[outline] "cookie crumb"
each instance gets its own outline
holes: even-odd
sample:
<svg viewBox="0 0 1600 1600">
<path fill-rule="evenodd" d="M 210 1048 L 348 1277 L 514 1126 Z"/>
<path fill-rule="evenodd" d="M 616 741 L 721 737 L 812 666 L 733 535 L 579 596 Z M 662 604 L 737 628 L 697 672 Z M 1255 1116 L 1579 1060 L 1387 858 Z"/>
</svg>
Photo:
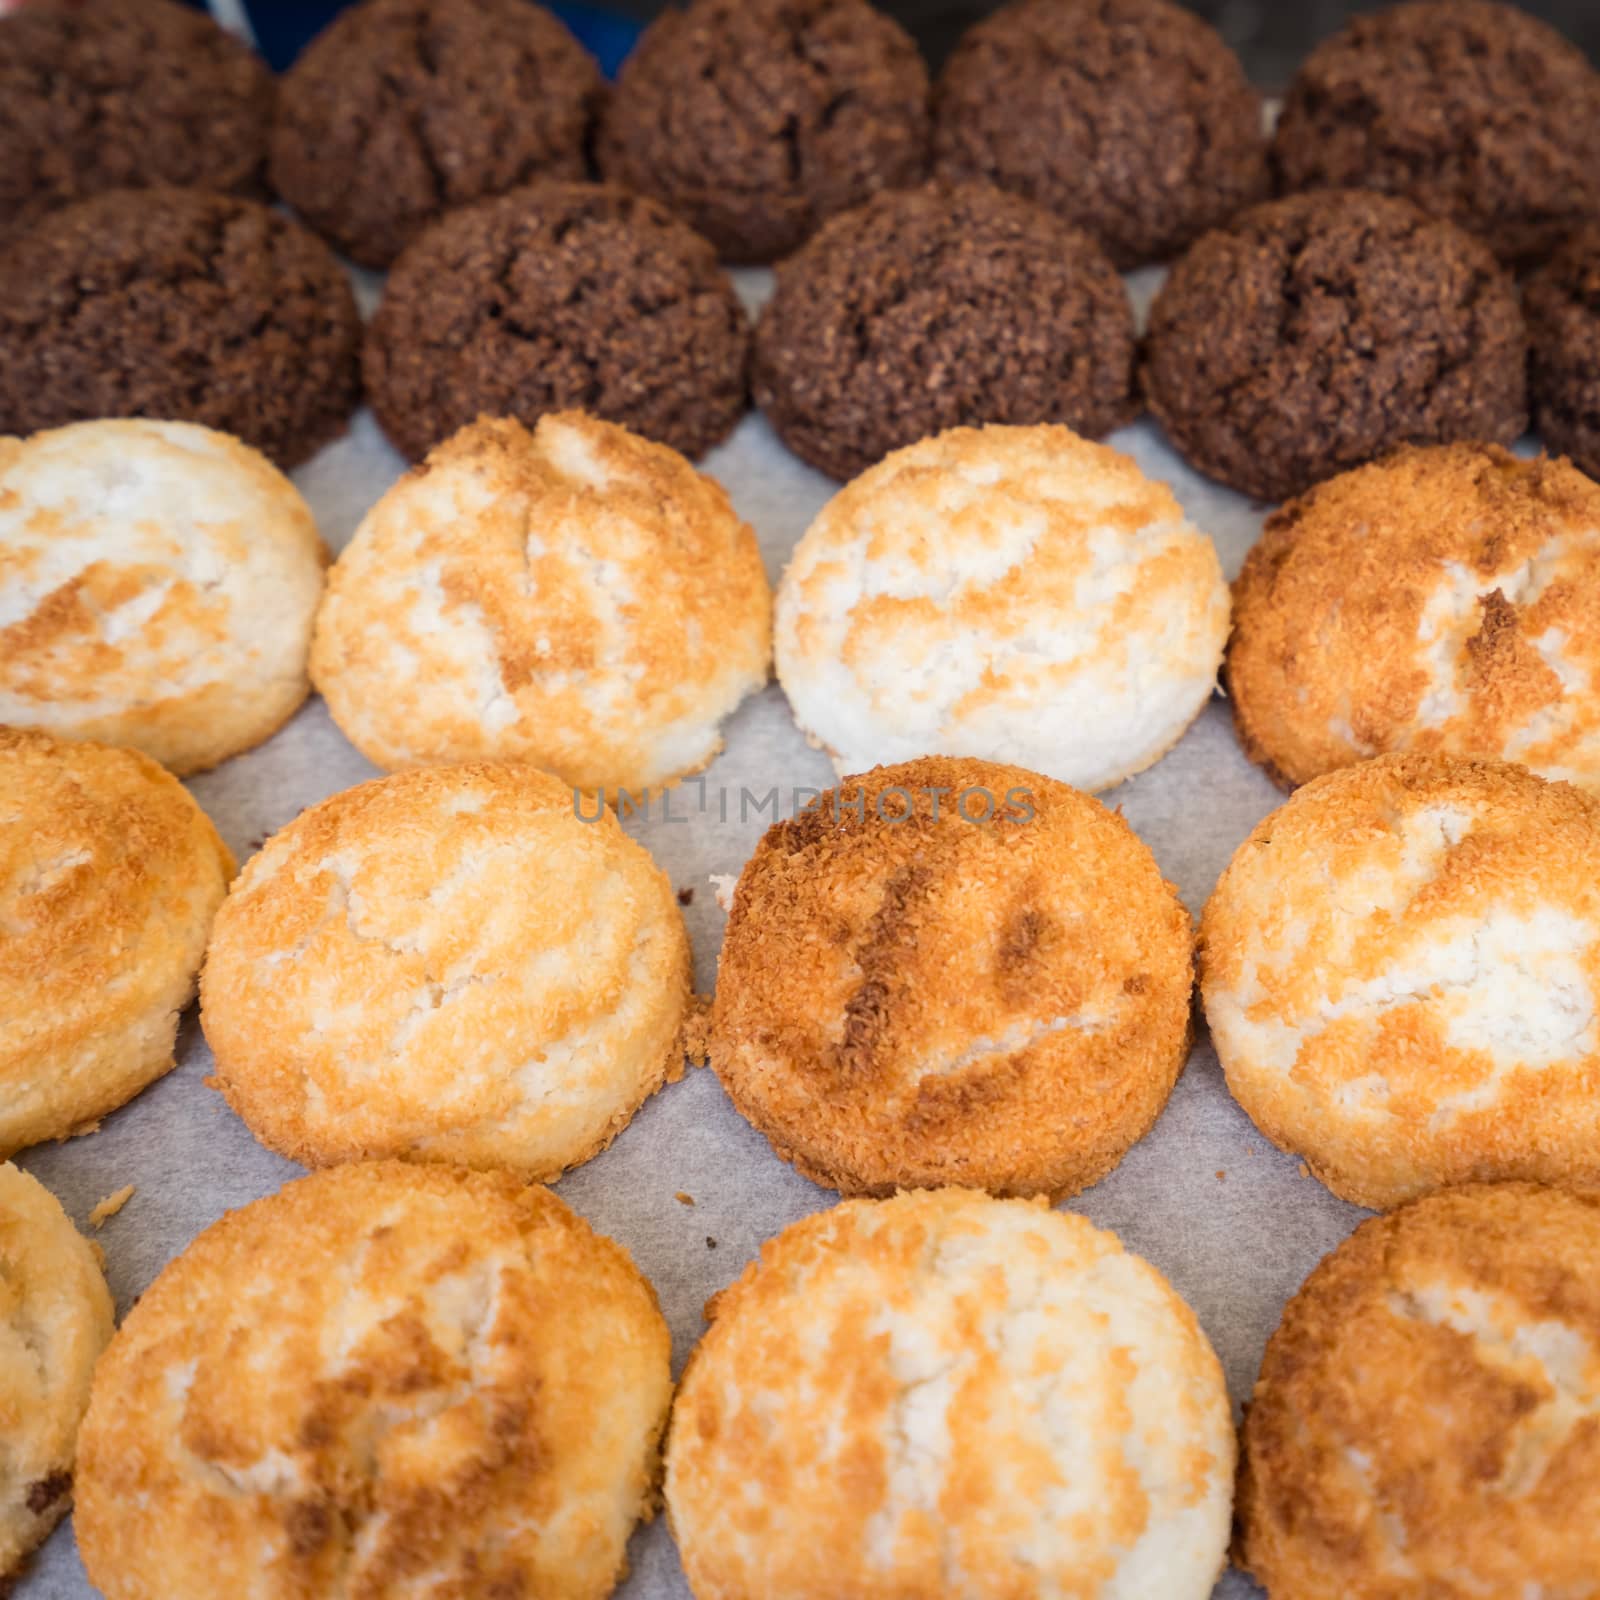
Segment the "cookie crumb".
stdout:
<svg viewBox="0 0 1600 1600">
<path fill-rule="evenodd" d="M 691 997 L 680 1030 L 680 1046 L 682 1055 L 693 1065 L 704 1066 L 709 1062 L 711 996 L 698 994 Z M 682 1077 L 681 1065 L 677 1077 Z"/>
<path fill-rule="evenodd" d="M 1225 1169 L 1218 1169 L 1215 1174 L 1217 1181 L 1225 1183 L 1227 1175 Z"/>
<path fill-rule="evenodd" d="M 706 1244 L 708 1249 L 717 1249 L 717 1242 L 715 1238 L 711 1236 L 706 1236 Z"/>
<path fill-rule="evenodd" d="M 88 1219 L 91 1225 L 98 1229 L 109 1219 L 119 1213 L 136 1192 L 136 1186 L 131 1183 L 102 1199 L 92 1208 Z"/>
<path fill-rule="evenodd" d="M 1302 1178 L 1309 1178 L 1311 1175 L 1308 1165 L 1302 1160 L 1298 1165 L 1298 1175 Z"/>
<path fill-rule="evenodd" d="M 692 1207 L 697 1203 L 693 1196 L 684 1191 L 679 1191 L 675 1194 L 675 1198 L 679 1204 Z"/>
<path fill-rule="evenodd" d="M 731 913 L 734 893 L 738 880 L 738 874 L 709 874 L 709 881 L 713 885 L 716 902 L 725 913 Z"/>
<path fill-rule="evenodd" d="M 691 885 L 677 889 L 677 900 L 679 905 L 683 907 L 693 906 L 695 896 L 695 890 Z"/>
</svg>

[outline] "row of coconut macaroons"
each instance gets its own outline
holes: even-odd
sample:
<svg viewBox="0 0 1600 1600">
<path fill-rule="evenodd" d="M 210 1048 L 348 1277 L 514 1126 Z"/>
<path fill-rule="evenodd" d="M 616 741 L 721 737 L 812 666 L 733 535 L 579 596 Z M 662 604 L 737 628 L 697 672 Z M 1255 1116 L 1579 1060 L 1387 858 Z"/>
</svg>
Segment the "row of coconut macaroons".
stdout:
<svg viewBox="0 0 1600 1600">
<path fill-rule="evenodd" d="M 1188 522 L 1171 491 L 1112 449 L 1045 425 L 951 430 L 892 455 L 838 492 L 797 545 L 776 595 L 776 668 L 801 729 L 847 772 L 933 753 L 1006 760 L 1095 793 L 1147 768 L 1178 740 L 1213 692 L 1222 659 L 1240 736 L 1249 753 L 1287 785 L 1389 750 L 1516 760 L 1548 776 L 1600 782 L 1600 488 L 1567 463 L 1471 444 L 1408 449 L 1330 480 L 1271 516 L 1230 597 L 1212 541 Z M 766 681 L 774 643 L 773 604 L 756 539 L 719 485 L 668 448 L 582 414 L 562 412 L 537 425 L 482 419 L 440 446 L 373 506 L 324 584 L 326 555 L 310 512 L 290 482 L 247 446 L 188 423 L 100 420 L 0 444 L 0 722 L 141 748 L 181 775 L 212 766 L 278 730 L 316 684 L 346 736 L 380 768 L 493 756 L 530 761 L 585 792 L 640 794 L 700 771 L 720 750 L 720 723 Z"/>
</svg>

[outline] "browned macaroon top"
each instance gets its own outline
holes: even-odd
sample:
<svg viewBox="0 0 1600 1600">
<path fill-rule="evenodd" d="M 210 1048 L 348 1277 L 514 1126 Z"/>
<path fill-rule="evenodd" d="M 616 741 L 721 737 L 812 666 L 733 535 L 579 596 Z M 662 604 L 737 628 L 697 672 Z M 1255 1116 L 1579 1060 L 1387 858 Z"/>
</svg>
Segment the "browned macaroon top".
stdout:
<svg viewBox="0 0 1600 1600">
<path fill-rule="evenodd" d="M 1520 1184 L 1450 1190 L 1363 1225 L 1319 1266 L 1293 1300 L 1270 1343 L 1243 1427 L 1236 1558 L 1274 1596 L 1299 1600 L 1438 1600 L 1442 1596 L 1589 1595 L 1600 1564 L 1600 1196 Z"/>
<path fill-rule="evenodd" d="M 722 953 L 712 1024 L 711 1060 L 736 1104 L 804 1174 L 850 1194 L 959 1182 L 1004 1193 L 1072 1192 L 1100 1179 L 1156 1119 L 1182 1066 L 1188 1040 L 1191 963 L 1190 919 L 1148 852 L 1122 819 L 1071 787 L 1010 766 L 933 756 L 846 780 L 814 809 L 772 827 L 741 875 Z"/>
</svg>

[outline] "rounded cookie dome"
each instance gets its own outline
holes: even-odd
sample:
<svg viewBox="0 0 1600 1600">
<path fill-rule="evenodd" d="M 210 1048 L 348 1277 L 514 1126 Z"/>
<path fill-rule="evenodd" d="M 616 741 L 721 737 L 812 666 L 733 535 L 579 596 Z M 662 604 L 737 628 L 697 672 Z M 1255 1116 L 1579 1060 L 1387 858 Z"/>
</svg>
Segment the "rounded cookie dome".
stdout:
<svg viewBox="0 0 1600 1600">
<path fill-rule="evenodd" d="M 83 422 L 21 440 L 0 439 L 0 724 L 43 727 L 63 737 L 95 739 L 141 749 L 180 775 L 202 770 L 263 741 L 291 717 L 309 692 L 306 664 L 327 555 L 308 507 L 289 480 L 255 451 L 220 433 L 191 424 L 137 420 Z"/>
<path fill-rule="evenodd" d="M 1086 1600 L 1206 1600 L 1220 1575 L 1228 1536 L 1235 1443 L 1222 1371 L 1193 1314 L 1157 1271 L 1082 1218 L 1035 1204 L 948 1190 L 845 1203 L 790 1225 L 707 1310 L 712 1325 L 684 1371 L 666 1450 L 668 1512 L 695 1600 L 837 1600 L 838 1596 L 959 1594 L 972 1600 L 1068 1593 Z"/>
<path fill-rule="evenodd" d="M 1265 1135 L 1303 1159 L 1333 1192 L 1357 1204 L 1385 1209 L 1450 1184 L 1496 1179 L 1600 1184 L 1600 800 L 1512 765 L 1406 755 L 1382 757 L 1314 780 L 1263 821 L 1240 848 L 1204 910 L 1200 946 L 1204 1011 L 1231 1092 Z"/>
<path fill-rule="evenodd" d="M 178 1016 L 191 1000 L 211 925 L 235 866 L 206 815 L 173 776 L 137 752 L 0 727 L 0 929 L 0 1157 L 35 1143 L 86 1131 L 173 1067 Z"/>
<path fill-rule="evenodd" d="M 529 0 L 366 0 L 342 9 L 283 76 L 272 141 L 271 174 L 275 190 L 338 249 L 364 266 L 385 269 L 416 236 L 447 211 L 543 179 L 579 180 L 587 176 L 587 147 L 605 90 L 598 66 L 553 13 Z"/>
<path fill-rule="evenodd" d="M 329 1594 L 558 1595 L 565 1600 L 603 1600 L 622 1578 L 628 1534 L 650 1509 L 671 1388 L 669 1334 L 651 1289 L 621 1247 L 596 1234 L 552 1194 L 505 1175 L 377 1162 L 315 1174 L 221 1218 L 164 1269 L 131 1312 L 98 1368 L 80 1443 L 76 1530 L 88 1577 L 108 1600 L 213 1600 L 219 1593 L 282 1600 Z"/>
<path fill-rule="evenodd" d="M 93 1247 L 77 1232 L 54 1197 L 37 1180 L 7 1162 L 0 1165 L 0 1415 L 5 1416 L 6 1472 L 0 1488 L 0 1589 L 18 1579 L 28 1557 L 70 1509 L 77 1434 L 89 1400 L 91 1371 L 114 1331 L 113 1303 Z"/>
<path fill-rule="evenodd" d="M 363 364 L 372 407 L 389 439 L 412 461 L 478 417 L 515 418 L 530 425 L 547 412 L 581 408 L 695 457 L 721 442 L 746 409 L 748 320 L 710 245 L 655 202 L 613 187 L 546 182 L 449 214 L 408 248 L 386 280 L 382 301 L 368 328 Z"/>
<path fill-rule="evenodd" d="M 1102 1179 L 1157 1119 L 1183 1066 L 1190 1037 L 1191 933 L 1188 914 L 1145 847 L 1122 819 L 1075 789 L 1019 768 L 970 759 L 924 758 L 844 780 L 807 810 L 772 827 L 741 872 L 721 954 L 711 1025 L 710 1059 L 736 1107 L 808 1178 L 850 1194 L 957 1183 L 1009 1194 L 1072 1193 Z"/>
<path fill-rule="evenodd" d="M 1566 453 L 1588 476 L 1600 476 L 1600 226 L 1578 230 L 1544 267 L 1527 279 L 1523 294 L 1530 339 L 1530 393 L 1536 430 L 1551 449 Z"/>
<path fill-rule="evenodd" d="M 882 188 L 902 187 L 926 176 L 929 76 L 914 41 L 894 20 L 864 0 L 695 0 L 686 10 L 665 9 L 649 27 L 622 68 L 601 129 L 597 155 L 606 177 L 669 205 L 731 261 L 764 262 L 786 255 L 805 241 L 826 217 L 860 203 Z"/>
<path fill-rule="evenodd" d="M 1272 1594 L 1303 1600 L 1431 1600 L 1439 1594 L 1583 1595 L 1600 1567 L 1600 1446 L 1593 1420 L 1600 1397 L 1600 1197 L 1521 1183 L 1449 1190 L 1362 1225 L 1316 1269 L 1287 1308 L 1267 1350 L 1242 1431 L 1236 1559 Z"/>
<path fill-rule="evenodd" d="M 1211 25 L 1172 0 L 1012 0 L 968 29 L 940 75 L 935 97 L 935 171 L 950 180 L 987 181 L 1032 200 L 1096 238 L 1119 268 L 1165 259 L 1269 190 L 1262 105 L 1237 58 Z"/>
<path fill-rule="evenodd" d="M 1600 787 L 1600 631 L 1600 487 L 1563 461 L 1521 461 L 1498 446 L 1464 444 L 1409 450 L 1327 481 L 1270 517 L 1235 586 L 1235 627 L 1228 654 L 1228 690 L 1242 741 L 1252 756 L 1290 786 L 1382 752 L 1402 750 L 1517 761 L 1543 775 Z"/>
<path fill-rule="evenodd" d="M 964 184 L 885 193 L 830 220 L 806 246 L 778 267 L 776 289 L 760 316 L 753 345 L 752 382 L 757 402 L 780 437 L 801 458 L 840 480 L 852 477 L 897 449 L 959 424 L 1058 422 L 1096 438 L 1133 419 L 1136 340 L 1132 310 L 1122 280 L 1093 239 L 1026 201 L 982 184 Z"/>
<path fill-rule="evenodd" d="M 1009 761 L 1094 792 L 1150 766 L 1175 743 L 1212 694 L 1228 628 L 1228 593 L 1213 544 L 1189 524 L 1168 488 L 1145 477 L 1131 459 L 1058 427 L 955 429 L 894 453 L 834 496 L 801 539 L 779 589 L 776 637 L 778 674 L 802 727 L 828 747 L 842 772 L 937 752 Z"/>
<path fill-rule="evenodd" d="M 1201 238 L 1176 264 L 1152 304 L 1144 356 L 1145 389 L 1150 408 L 1189 463 L 1230 487 L 1266 500 L 1284 499 L 1405 443 L 1513 442 L 1527 425 L 1526 334 L 1515 283 L 1480 242 L 1447 222 L 1430 219 L 1407 202 L 1377 194 L 1343 191 L 1299 195 L 1257 207 Z"/>
<path fill-rule="evenodd" d="M 532 433 L 514 421 L 480 420 L 431 453 L 424 468 L 397 483 L 367 517 L 333 569 L 312 652 L 312 674 L 340 727 L 372 761 L 387 768 L 486 755 L 528 760 L 587 790 L 647 789 L 705 766 L 721 748 L 720 722 L 767 680 L 772 602 L 755 537 L 718 485 L 669 449 L 578 413 L 546 415 Z"/>
<path fill-rule="evenodd" d="M 606 1146 L 675 1066 L 691 970 L 687 937 L 668 879 L 608 813 L 581 821 L 571 789 L 528 765 L 501 763 L 419 769 L 342 792 L 303 812 L 247 863 L 218 917 L 202 978 L 202 1023 L 216 1059 L 216 1086 L 263 1144 L 310 1166 L 387 1156 L 511 1169 L 533 1179 L 552 1178 Z"/>
</svg>

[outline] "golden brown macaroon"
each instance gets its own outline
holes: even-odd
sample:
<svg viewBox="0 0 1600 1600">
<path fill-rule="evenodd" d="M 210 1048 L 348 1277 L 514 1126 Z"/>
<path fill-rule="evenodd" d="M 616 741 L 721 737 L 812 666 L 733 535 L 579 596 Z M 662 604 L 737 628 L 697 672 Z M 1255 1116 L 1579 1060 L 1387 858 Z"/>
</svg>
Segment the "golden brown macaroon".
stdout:
<svg viewBox="0 0 1600 1600">
<path fill-rule="evenodd" d="M 1252 757 L 1288 786 L 1380 753 L 1404 750 L 1517 761 L 1548 776 L 1600 789 L 1600 487 L 1564 460 L 1520 460 L 1496 445 L 1463 444 L 1406 450 L 1327 481 L 1272 515 L 1235 585 L 1235 627 L 1226 666 L 1239 737 Z"/>
<path fill-rule="evenodd" d="M 307 1166 L 391 1156 L 511 1169 L 533 1180 L 549 1179 L 603 1149 L 681 1061 L 678 1038 L 689 996 L 690 947 L 671 883 L 607 810 L 577 808 L 567 786 L 525 764 L 482 763 L 412 771 L 345 790 L 302 813 L 248 862 L 219 914 L 202 979 L 202 1023 L 216 1059 L 215 1084 L 260 1141 Z"/>
<path fill-rule="evenodd" d="M 56 1525 L 70 1506 L 76 1439 L 89 1396 L 92 1367 L 114 1332 L 113 1304 L 94 1247 L 77 1232 L 54 1197 L 37 1180 L 8 1163 L 0 1164 L 0 1425 L 5 1443 L 0 1473 L 0 1593 L 7 1593 L 28 1557 Z"/>
<path fill-rule="evenodd" d="M 505 1175 L 381 1162 L 318 1173 L 222 1218 L 167 1266 L 132 1311 L 98 1368 L 80 1442 L 76 1529 L 88 1577 L 109 1600 L 299 1600 L 326 1595 L 600 1600 L 626 1571 L 625 1544 L 637 1519 L 651 1514 L 670 1390 L 670 1338 L 650 1286 L 620 1247 L 595 1233 L 552 1194 Z"/>
<path fill-rule="evenodd" d="M 1364 1224 L 1316 1269 L 1290 1304 L 1270 1342 L 1243 1428 L 1235 1559 L 1277 1600 L 1511 1600 L 1515 1597 L 1579 1600 L 1600 1589 L 1600 1196 L 1519 1183 L 1449 1190 Z"/>
<path fill-rule="evenodd" d="M 1220 1365 L 1190 1310 L 1156 1270 L 1079 1216 L 959 1189 L 846 1202 L 789 1226 L 706 1311 L 712 1325 L 684 1372 L 669 1434 L 665 1499 L 690 1586 L 697 1600 L 1024 1600 L 1207 1600 L 1221 1571 L 1228 1535 L 1235 1441 Z"/>
<path fill-rule="evenodd" d="M 207 817 L 180 784 L 153 760 L 132 750 L 58 740 L 47 734 L 0 728 L 0 1157 L 35 1143 L 86 1131 L 173 1066 L 178 1016 L 191 999 L 211 923 L 233 873 L 234 861 Z"/>
<path fill-rule="evenodd" d="M 1190 1035 L 1191 929 L 1188 915 L 1147 849 L 1120 817 L 1071 787 L 1013 766 L 933 756 L 846 779 L 810 809 L 770 829 L 740 876 L 723 946 L 712 1018 L 711 1060 L 735 1105 L 807 1178 L 849 1194 L 958 1183 L 1006 1194 L 1073 1193 L 1103 1178 L 1156 1120 L 1184 1063 Z"/>
<path fill-rule="evenodd" d="M 1384 757 L 1314 780 L 1258 825 L 1223 874 L 1203 914 L 1200 951 L 1204 1008 L 1229 1089 L 1267 1138 L 1301 1157 L 1332 1191 L 1357 1204 L 1386 1209 L 1445 1185 L 1501 1178 L 1600 1185 L 1600 801 L 1571 785 L 1548 782 L 1518 766 L 1403 754 Z"/>
<path fill-rule="evenodd" d="M 527 760 L 591 791 L 658 786 L 704 767 L 721 748 L 720 722 L 767 680 L 771 649 L 771 596 L 754 533 L 736 514 L 724 490 L 674 451 L 583 413 L 546 414 L 532 431 L 515 420 L 481 419 L 436 449 L 378 502 L 335 565 L 316 627 L 310 670 L 338 725 L 369 759 L 386 769 L 488 756 Z"/>
</svg>

